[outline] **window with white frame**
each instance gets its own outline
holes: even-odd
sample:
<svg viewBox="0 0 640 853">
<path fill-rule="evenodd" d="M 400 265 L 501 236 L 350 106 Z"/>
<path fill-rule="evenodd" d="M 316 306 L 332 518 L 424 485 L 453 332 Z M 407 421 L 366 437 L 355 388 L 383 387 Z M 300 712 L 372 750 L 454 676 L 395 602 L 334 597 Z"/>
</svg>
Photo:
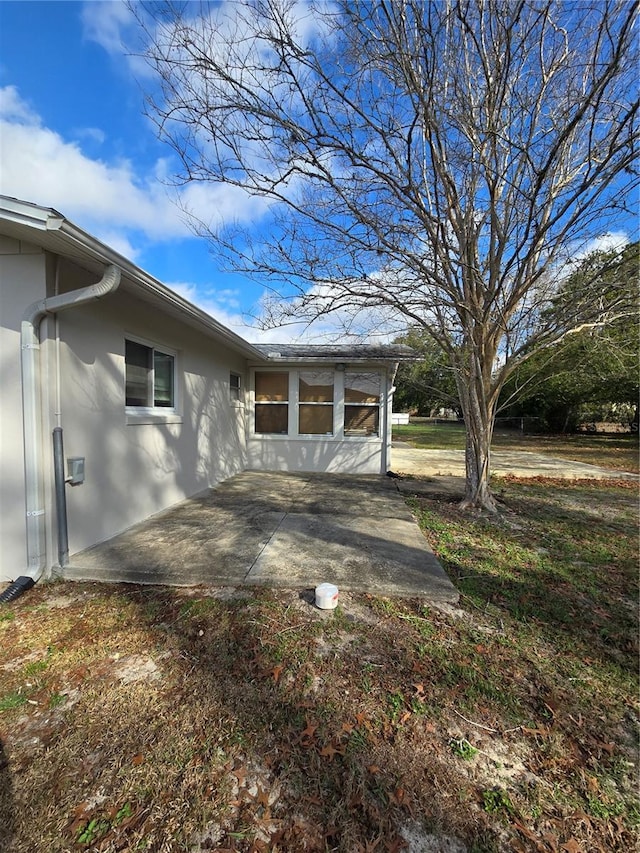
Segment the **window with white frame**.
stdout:
<svg viewBox="0 0 640 853">
<path fill-rule="evenodd" d="M 125 394 L 127 407 L 149 409 L 153 408 L 168 409 L 175 409 L 176 404 L 175 389 L 175 368 L 176 358 L 175 354 L 135 340 L 125 339 Z"/>
<path fill-rule="evenodd" d="M 232 402 L 242 402 L 242 384 L 241 377 L 238 373 L 230 372 L 229 386 L 230 400 Z"/>
<path fill-rule="evenodd" d="M 334 371 L 317 371 L 315 372 L 300 372 L 298 376 L 298 434 L 307 435 L 319 434 L 324 435 L 333 435 Z"/>
<path fill-rule="evenodd" d="M 379 373 L 369 372 L 345 372 L 345 381 L 344 430 L 346 436 L 379 436 L 379 413 L 381 389 L 381 377 Z"/>
<path fill-rule="evenodd" d="M 289 374 L 285 372 L 278 372 L 256 371 L 255 376 L 255 433 L 287 435 L 288 431 L 289 391 Z"/>
</svg>

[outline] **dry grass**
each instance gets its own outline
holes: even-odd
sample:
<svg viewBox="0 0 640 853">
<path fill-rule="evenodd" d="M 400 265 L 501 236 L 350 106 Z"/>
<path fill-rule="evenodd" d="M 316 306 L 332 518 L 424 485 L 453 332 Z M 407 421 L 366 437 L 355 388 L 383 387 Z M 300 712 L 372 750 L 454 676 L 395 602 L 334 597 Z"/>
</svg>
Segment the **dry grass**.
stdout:
<svg viewBox="0 0 640 853">
<path fill-rule="evenodd" d="M 502 483 L 503 516 L 500 522 L 461 515 L 455 506 L 422 496 L 412 502 L 438 554 L 463 594 L 461 608 L 442 613 L 417 600 L 404 601 L 342 593 L 338 611 L 320 612 L 312 606 L 308 592 L 252 590 L 182 591 L 159 588 L 66 584 L 39 586 L 0 613 L 0 719 L 5 756 L 0 766 L 0 841 L 17 853 L 76 851 L 330 850 L 627 851 L 634 847 L 640 814 L 636 801 L 637 653 L 635 491 L 623 485 L 520 483 Z"/>
<path fill-rule="evenodd" d="M 614 470 L 635 473 L 640 473 L 639 439 L 637 434 L 583 434 L 545 435 L 525 434 L 513 429 L 508 430 L 496 428 L 492 445 L 493 451 L 524 451 L 544 454 L 553 457 L 606 467 Z M 428 423 L 417 421 L 410 424 L 392 427 L 394 440 L 403 440 L 415 447 L 429 449 L 465 449 L 465 428 L 455 423 L 449 425 Z"/>
</svg>

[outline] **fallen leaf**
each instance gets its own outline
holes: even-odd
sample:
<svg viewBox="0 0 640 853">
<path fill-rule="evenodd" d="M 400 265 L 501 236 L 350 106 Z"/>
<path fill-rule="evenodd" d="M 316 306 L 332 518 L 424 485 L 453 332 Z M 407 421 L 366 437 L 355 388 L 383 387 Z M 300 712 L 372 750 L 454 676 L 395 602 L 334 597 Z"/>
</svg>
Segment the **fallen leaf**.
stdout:
<svg viewBox="0 0 640 853">
<path fill-rule="evenodd" d="M 389 799 L 397 805 L 402 805 L 405 797 L 405 791 L 402 787 L 397 787 L 394 792 L 389 794 Z"/>
<path fill-rule="evenodd" d="M 363 844 L 358 844 L 358 849 L 359 853 L 375 853 L 376 849 L 377 849 L 380 842 L 380 838 L 379 838 L 368 841 Z"/>
<path fill-rule="evenodd" d="M 397 853 L 401 850 L 406 848 L 409 846 L 408 842 L 401 838 L 396 838 L 384 843 L 386 850 L 390 853 Z"/>
<path fill-rule="evenodd" d="M 518 831 L 523 835 L 529 840 L 533 842 L 539 846 L 538 836 L 530 830 L 524 824 L 517 820 L 514 820 L 514 824 Z"/>
<path fill-rule="evenodd" d="M 247 774 L 246 767 L 242 766 L 232 771 L 233 775 L 237 778 L 240 785 L 244 783 Z"/>
<path fill-rule="evenodd" d="M 271 671 L 271 675 L 276 684 L 279 680 L 283 670 L 283 665 L 276 665 Z"/>
<path fill-rule="evenodd" d="M 543 839 L 552 851 L 552 853 L 556 853 L 558 849 L 557 845 L 558 839 L 553 834 L 549 833 L 543 833 Z"/>
<path fill-rule="evenodd" d="M 548 734 L 548 730 L 541 728 L 528 728 L 524 726 L 521 726 L 520 729 L 523 734 L 527 735 L 536 736 L 541 735 L 539 736 L 544 736 Z"/>
<path fill-rule="evenodd" d="M 586 780 L 588 789 L 592 792 L 596 792 L 599 788 L 599 783 L 597 777 L 588 775 L 586 775 Z"/>
<path fill-rule="evenodd" d="M 83 817 L 89 809 L 89 801 L 84 801 L 74 808 L 74 816 L 77 818 Z"/>
<path fill-rule="evenodd" d="M 140 752 L 133 757 L 132 762 L 133 766 L 137 766 L 141 765 L 144 761 L 144 757 Z"/>
<path fill-rule="evenodd" d="M 375 764 L 372 764 L 367 766 L 367 771 L 373 775 L 377 774 L 381 771 L 379 766 Z"/>
<path fill-rule="evenodd" d="M 269 806 L 269 792 L 262 788 L 259 784 L 257 787 L 257 793 L 255 799 L 258 804 L 263 806 L 266 810 Z"/>
<path fill-rule="evenodd" d="M 582 853 L 582 848 L 575 838 L 571 837 L 568 841 L 561 845 L 561 849 L 567 851 L 567 853 Z"/>
<path fill-rule="evenodd" d="M 336 754 L 343 755 L 345 754 L 345 748 L 335 746 L 332 742 L 319 751 L 320 756 L 325 757 L 332 759 Z"/>
<path fill-rule="evenodd" d="M 313 738 L 314 734 L 318 727 L 316 724 L 312 724 L 307 721 L 307 727 L 302 731 L 301 736 L 302 739 L 309 739 Z"/>
</svg>

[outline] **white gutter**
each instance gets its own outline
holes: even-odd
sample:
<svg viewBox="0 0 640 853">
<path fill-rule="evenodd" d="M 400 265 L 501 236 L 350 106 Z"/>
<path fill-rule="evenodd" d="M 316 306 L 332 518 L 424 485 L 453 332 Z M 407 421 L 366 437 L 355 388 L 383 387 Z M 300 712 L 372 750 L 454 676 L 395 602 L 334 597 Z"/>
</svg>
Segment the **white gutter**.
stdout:
<svg viewBox="0 0 640 853">
<path fill-rule="evenodd" d="M 57 211 L 0 194 L 0 225 L 3 221 L 16 228 L 7 231 L 7 235 L 41 245 L 45 250 L 62 256 L 82 267 L 84 258 L 104 266 L 114 264 L 121 269 L 126 289 L 146 301 L 159 300 L 164 311 L 174 310 L 183 322 L 197 325 L 205 334 L 223 341 L 245 357 L 264 364 L 265 360 L 263 353 L 239 335 L 135 265 L 129 260 L 68 220 Z M 37 232 L 45 235 L 44 241 L 39 239 Z M 48 239 L 49 235 L 55 239 L 55 245 Z"/>
<path fill-rule="evenodd" d="M 43 500 L 41 461 L 41 374 L 39 353 L 40 347 L 39 329 L 42 319 L 47 315 L 70 309 L 100 298 L 115 291 L 119 287 L 121 272 L 117 266 L 110 265 L 99 282 L 87 287 L 41 300 L 29 306 L 25 312 L 21 326 L 21 354 L 25 464 L 25 485 L 28 577 L 36 581 L 40 578 L 45 568 L 46 559 L 45 536 L 45 512 Z"/>
</svg>

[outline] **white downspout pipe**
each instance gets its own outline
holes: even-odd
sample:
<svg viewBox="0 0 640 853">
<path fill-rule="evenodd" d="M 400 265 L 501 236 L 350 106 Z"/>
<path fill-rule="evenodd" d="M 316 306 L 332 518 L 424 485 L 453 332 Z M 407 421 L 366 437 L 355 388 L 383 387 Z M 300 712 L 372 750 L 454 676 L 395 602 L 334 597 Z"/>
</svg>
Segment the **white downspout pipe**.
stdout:
<svg viewBox="0 0 640 853">
<path fill-rule="evenodd" d="M 385 422 L 384 426 L 385 432 L 385 438 L 383 448 L 383 469 L 381 473 L 385 474 L 391 469 L 392 455 L 392 421 L 393 397 L 395 390 L 395 381 L 399 366 L 399 362 L 395 362 L 392 369 L 387 372 L 387 384 L 385 400 Z"/>
<path fill-rule="evenodd" d="M 25 312 L 21 326 L 21 358 L 23 405 L 23 423 L 25 466 L 25 491 L 27 547 L 27 576 L 35 582 L 40 578 L 45 568 L 46 557 L 45 540 L 45 512 L 43 498 L 41 463 L 41 373 L 39 353 L 40 347 L 39 329 L 42 319 L 47 315 L 70 309 L 100 298 L 115 291 L 120 286 L 121 270 L 114 265 L 110 265 L 99 282 L 87 287 L 44 299 L 29 306 Z"/>
</svg>

